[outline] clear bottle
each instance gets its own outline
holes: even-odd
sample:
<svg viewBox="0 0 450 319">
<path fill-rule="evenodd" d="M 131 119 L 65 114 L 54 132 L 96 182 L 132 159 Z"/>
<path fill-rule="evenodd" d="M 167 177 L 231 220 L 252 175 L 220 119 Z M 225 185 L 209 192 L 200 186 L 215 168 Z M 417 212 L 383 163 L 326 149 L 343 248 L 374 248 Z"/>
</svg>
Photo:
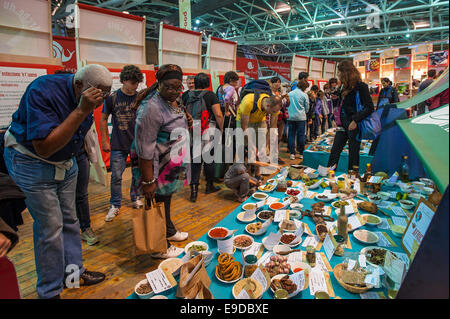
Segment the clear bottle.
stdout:
<svg viewBox="0 0 450 319">
<path fill-rule="evenodd" d="M 400 178 L 403 183 L 408 183 L 409 181 L 409 167 L 407 163 L 408 158 L 409 157 L 405 155 L 403 157 L 400 169 Z"/>
<path fill-rule="evenodd" d="M 338 235 L 343 237 L 345 242 L 347 242 L 348 238 L 348 218 L 346 214 L 345 213 L 345 206 L 343 206 L 340 208 L 340 212 L 337 219 L 337 233 Z"/>
<path fill-rule="evenodd" d="M 366 166 L 366 171 L 363 176 L 362 181 L 364 182 L 368 182 L 370 179 L 372 175 L 372 172 L 371 165 L 369 162 Z"/>
</svg>

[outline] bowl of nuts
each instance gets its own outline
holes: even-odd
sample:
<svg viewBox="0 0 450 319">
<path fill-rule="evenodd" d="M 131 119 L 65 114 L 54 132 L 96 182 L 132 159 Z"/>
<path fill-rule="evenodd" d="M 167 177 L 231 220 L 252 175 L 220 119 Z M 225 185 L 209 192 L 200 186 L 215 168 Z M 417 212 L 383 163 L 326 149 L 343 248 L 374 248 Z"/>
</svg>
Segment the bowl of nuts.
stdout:
<svg viewBox="0 0 450 319">
<path fill-rule="evenodd" d="M 148 299 L 154 295 L 154 293 L 147 279 L 143 279 L 145 280 L 141 280 L 135 287 L 135 292 L 137 296 L 141 299 Z"/>
</svg>

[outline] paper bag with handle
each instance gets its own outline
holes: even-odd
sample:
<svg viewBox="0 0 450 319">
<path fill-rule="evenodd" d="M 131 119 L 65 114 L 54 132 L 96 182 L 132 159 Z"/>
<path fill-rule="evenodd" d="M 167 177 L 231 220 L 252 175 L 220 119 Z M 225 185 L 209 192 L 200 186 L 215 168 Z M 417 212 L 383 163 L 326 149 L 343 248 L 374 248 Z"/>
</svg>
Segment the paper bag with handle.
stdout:
<svg viewBox="0 0 450 319">
<path fill-rule="evenodd" d="M 163 209 L 160 203 L 156 203 L 153 199 L 149 204 L 146 199 L 142 210 L 135 213 L 132 220 L 133 226 L 133 234 L 136 250 L 136 254 L 164 253 L 167 251 L 166 230 L 166 221 Z"/>
<path fill-rule="evenodd" d="M 206 271 L 204 263 L 204 257 L 200 254 L 185 263 L 181 266 L 179 284 L 177 290 L 176 297 L 181 298 L 191 299 L 198 298 L 205 298 L 212 299 L 213 297 L 211 293 L 208 289 L 211 281 Z"/>
</svg>

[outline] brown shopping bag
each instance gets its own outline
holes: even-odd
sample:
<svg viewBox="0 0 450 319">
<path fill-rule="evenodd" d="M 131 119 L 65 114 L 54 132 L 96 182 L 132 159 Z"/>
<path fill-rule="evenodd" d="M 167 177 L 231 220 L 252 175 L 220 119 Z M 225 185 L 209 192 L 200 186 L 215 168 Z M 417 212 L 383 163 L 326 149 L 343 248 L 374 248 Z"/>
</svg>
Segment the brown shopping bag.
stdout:
<svg viewBox="0 0 450 319">
<path fill-rule="evenodd" d="M 181 266 L 179 284 L 177 290 L 176 296 L 179 298 L 194 299 L 194 298 L 203 299 L 213 299 L 212 293 L 208 290 L 211 281 L 206 271 L 204 263 L 204 257 L 200 254 L 185 263 Z"/>
<path fill-rule="evenodd" d="M 153 200 L 151 203 L 151 207 L 148 207 L 146 199 L 142 210 L 135 213 L 132 220 L 133 226 L 133 234 L 136 250 L 136 254 L 165 253 L 167 251 L 166 230 L 166 224 L 165 213 L 163 210 L 161 203 L 157 203 Z"/>
</svg>

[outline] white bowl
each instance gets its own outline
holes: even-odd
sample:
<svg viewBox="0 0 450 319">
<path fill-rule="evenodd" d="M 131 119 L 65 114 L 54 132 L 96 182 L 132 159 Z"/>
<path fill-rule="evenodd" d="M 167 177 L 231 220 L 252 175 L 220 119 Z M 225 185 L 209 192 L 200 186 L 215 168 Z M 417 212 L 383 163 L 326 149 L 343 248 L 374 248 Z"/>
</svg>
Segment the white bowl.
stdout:
<svg viewBox="0 0 450 319">
<path fill-rule="evenodd" d="M 317 194 L 315 197 L 316 200 L 324 202 L 329 202 L 336 199 L 337 197 L 337 195 L 336 194 L 332 194 L 324 195 L 328 197 L 324 198 L 320 198 L 320 196 L 325 196 L 322 194 Z"/>
<path fill-rule="evenodd" d="M 307 174 L 310 179 L 315 179 L 319 177 L 319 175 L 318 171 L 314 171 L 316 172 L 312 172 L 308 174 Z"/>
<path fill-rule="evenodd" d="M 167 299 L 169 298 L 163 295 L 156 295 L 150 298 L 151 299 Z"/>
<path fill-rule="evenodd" d="M 407 184 L 401 183 L 396 184 L 400 187 L 401 191 L 405 193 L 409 193 L 411 190 L 412 186 Z"/>
<path fill-rule="evenodd" d="M 273 205 L 276 204 L 282 204 L 282 201 L 281 203 L 279 202 L 275 202 L 277 203 L 273 203 L 269 205 L 269 208 L 273 210 L 279 210 L 285 208 L 285 205 L 284 205 L 280 208 L 274 208 Z"/>
<path fill-rule="evenodd" d="M 309 280 L 305 280 L 305 286 L 290 294 L 289 293 L 289 298 L 293 298 L 294 297 L 299 293 L 307 288 L 309 284 Z M 278 274 L 271 278 L 271 282 L 277 279 L 279 280 L 280 279 L 287 275 L 288 274 Z M 271 286 L 270 288 L 273 294 L 274 292 Z M 306 273 L 305 274 L 306 276 Z"/>
<path fill-rule="evenodd" d="M 413 188 L 415 191 L 420 192 L 421 192 L 426 185 L 424 184 L 426 183 L 420 182 L 414 181 L 413 183 L 412 181 Z"/>
<path fill-rule="evenodd" d="M 419 181 L 425 184 L 425 186 L 430 187 L 432 187 L 436 184 L 433 181 L 433 180 L 426 178 L 419 178 Z"/>
<path fill-rule="evenodd" d="M 290 208 L 294 210 L 299 210 L 303 209 L 303 204 L 297 203 L 292 203 L 291 205 L 290 203 Z"/>
<path fill-rule="evenodd" d="M 190 249 L 193 245 L 202 246 L 205 248 L 203 251 L 208 251 L 209 247 L 207 243 L 200 241 L 195 241 L 190 243 L 189 243 L 185 246 L 185 250 L 184 248 L 186 254 L 189 255 L 189 247 Z"/>
<path fill-rule="evenodd" d="M 427 194 L 425 195 L 430 195 L 434 192 L 434 188 L 430 187 L 424 187 L 422 191 L 422 193 Z"/>
<path fill-rule="evenodd" d="M 225 237 L 212 237 L 210 234 L 212 230 L 213 232 L 213 230 L 218 228 L 226 230 L 227 232 L 228 233 L 229 233 L 229 230 L 227 228 L 223 227 L 215 227 L 211 228 L 208 232 L 208 237 L 209 237 L 214 240 L 221 240 L 227 237 L 229 235 L 227 234 Z"/>
<path fill-rule="evenodd" d="M 257 214 L 258 219 L 265 221 L 269 219 L 268 217 L 267 219 L 261 218 L 261 214 L 264 212 L 266 212 L 274 213 L 273 211 L 265 210 L 261 211 Z M 272 219 L 274 216 L 273 214 L 273 216 Z"/>
<path fill-rule="evenodd" d="M 159 264 L 158 268 L 164 271 L 164 269 L 166 269 L 170 272 L 171 272 L 173 276 L 178 276 L 180 272 L 181 267 L 183 263 L 183 261 L 179 258 L 169 258 L 164 260 Z"/>
<path fill-rule="evenodd" d="M 256 219 L 256 215 L 254 212 L 249 219 L 245 219 L 244 216 L 246 212 L 243 212 L 239 213 L 236 217 L 240 222 L 247 223 L 252 222 Z"/>
<path fill-rule="evenodd" d="M 273 251 L 275 254 L 279 254 L 281 252 L 290 252 L 292 250 L 288 245 L 282 244 L 278 244 L 273 247 Z"/>
<path fill-rule="evenodd" d="M 365 230 L 355 230 L 353 234 L 354 237 L 360 242 L 364 244 L 375 244 L 379 241 L 379 237 L 375 233 Z M 371 235 L 372 239 L 368 239 L 367 237 Z"/>
<path fill-rule="evenodd" d="M 233 246 L 237 249 L 239 249 L 244 250 L 249 248 L 253 245 L 254 241 L 254 240 L 251 236 L 242 234 L 240 235 L 238 235 L 234 237 L 233 242 Z M 245 247 L 241 247 L 234 245 L 234 241 L 238 238 L 240 237 L 246 237 L 246 238 L 251 240 L 251 244 L 250 245 Z"/>
<path fill-rule="evenodd" d="M 365 214 L 361 215 L 361 216 L 367 225 L 374 226 L 381 224 L 382 222 L 381 218 L 378 217 L 378 216 L 371 214 Z M 366 216 L 369 217 L 376 219 L 377 219 L 377 222 L 372 223 L 367 221 L 365 218 Z"/>
<path fill-rule="evenodd" d="M 413 201 L 405 200 L 399 200 L 399 202 L 400 206 L 404 209 L 410 210 L 410 209 L 414 208 L 415 204 Z"/>
<path fill-rule="evenodd" d="M 308 187 L 308 189 L 317 189 L 319 187 L 322 182 L 322 181 L 320 178 L 316 183 L 311 185 L 311 186 Z"/>
<path fill-rule="evenodd" d="M 377 194 L 372 194 L 374 195 L 369 195 L 368 197 L 369 201 L 375 204 L 379 204 L 382 200 L 381 196 L 380 196 Z"/>
<path fill-rule="evenodd" d="M 390 199 L 390 193 L 381 191 L 376 194 L 380 197 L 381 197 L 381 200 L 386 201 Z"/>
<path fill-rule="evenodd" d="M 264 229 L 260 228 L 257 232 L 253 233 L 248 230 L 248 228 L 251 224 L 247 224 L 245 228 L 245 231 L 249 234 L 253 236 L 258 236 L 262 235 L 266 232 L 268 228 Z M 255 223 L 251 223 L 253 224 Z"/>
<path fill-rule="evenodd" d="M 384 184 L 390 187 L 394 187 L 396 184 L 396 182 L 389 182 L 388 180 L 384 180 Z"/>
<path fill-rule="evenodd" d="M 252 196 L 255 200 L 259 201 L 266 200 L 269 196 L 268 194 L 261 192 L 255 192 Z M 256 196 L 261 196 L 261 198 L 259 198 Z"/>
<path fill-rule="evenodd" d="M 288 263 L 290 266 L 291 272 L 295 273 L 294 272 L 294 269 L 298 268 L 302 268 L 306 275 L 307 274 L 311 271 L 311 268 L 309 264 L 302 262 L 295 261 L 293 262 Z"/>
<path fill-rule="evenodd" d="M 135 287 L 135 292 L 137 296 L 141 299 L 148 299 L 154 295 L 154 293 L 152 290 L 150 293 L 146 294 L 140 294 L 136 291 L 139 286 L 144 284 L 149 282 L 148 281 L 147 279 L 143 279 L 145 280 L 141 280 Z"/>
</svg>

